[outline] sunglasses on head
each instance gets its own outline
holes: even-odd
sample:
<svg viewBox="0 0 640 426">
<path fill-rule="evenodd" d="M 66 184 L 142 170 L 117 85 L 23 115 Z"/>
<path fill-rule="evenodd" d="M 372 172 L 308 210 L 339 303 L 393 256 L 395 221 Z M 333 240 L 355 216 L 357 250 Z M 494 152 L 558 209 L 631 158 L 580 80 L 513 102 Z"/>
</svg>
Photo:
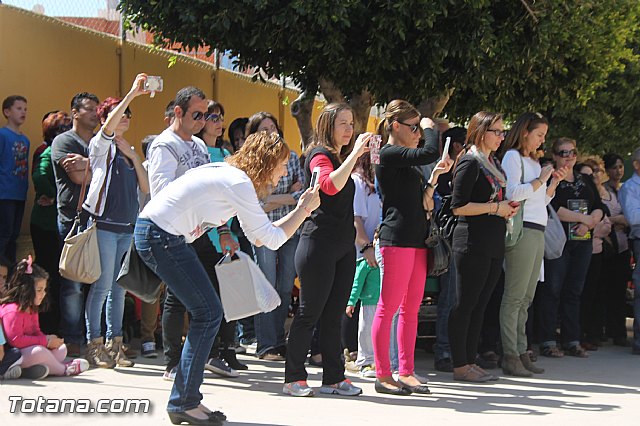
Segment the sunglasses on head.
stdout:
<svg viewBox="0 0 640 426">
<path fill-rule="evenodd" d="M 577 151 L 576 149 L 572 149 L 570 150 L 564 150 L 556 151 L 555 154 L 556 155 L 562 158 L 567 158 L 576 157 L 577 155 Z"/>
<path fill-rule="evenodd" d="M 224 120 L 224 115 L 222 114 L 211 113 L 211 114 L 206 115 L 205 120 L 214 123 L 220 122 L 220 121 Z"/>
<path fill-rule="evenodd" d="M 400 124 L 409 127 L 411 132 L 414 133 L 418 133 L 420 129 L 420 128 L 419 124 L 415 124 L 413 125 L 399 121 L 396 121 Z"/>
</svg>

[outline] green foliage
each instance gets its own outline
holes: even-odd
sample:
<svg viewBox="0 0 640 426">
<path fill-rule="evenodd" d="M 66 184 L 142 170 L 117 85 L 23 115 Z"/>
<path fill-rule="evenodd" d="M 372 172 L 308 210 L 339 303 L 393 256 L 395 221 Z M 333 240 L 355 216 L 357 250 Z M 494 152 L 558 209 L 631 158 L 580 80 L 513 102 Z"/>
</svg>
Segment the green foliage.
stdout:
<svg viewBox="0 0 640 426">
<path fill-rule="evenodd" d="M 237 58 L 237 67 L 258 66 L 271 76 L 288 76 L 305 89 L 314 91 L 320 78 L 332 81 L 346 97 L 368 90 L 380 104 L 399 96 L 415 103 L 455 89 L 444 111 L 451 120 L 464 121 L 479 109 L 491 109 L 515 115 L 527 110 L 545 111 L 556 117 L 567 117 L 584 108 L 596 97 L 603 103 L 617 96 L 609 91 L 624 88 L 625 65 L 635 64 L 637 59 L 630 48 L 640 17 L 639 0 L 580 1 L 552 0 L 525 0 L 530 10 L 517 0 L 185 0 L 122 0 L 120 6 L 131 21 L 152 31 L 158 43 L 181 42 L 186 49 L 206 45 L 228 51 Z M 614 121 L 618 111 L 608 111 Z M 579 126 L 593 127 L 585 122 Z"/>
</svg>

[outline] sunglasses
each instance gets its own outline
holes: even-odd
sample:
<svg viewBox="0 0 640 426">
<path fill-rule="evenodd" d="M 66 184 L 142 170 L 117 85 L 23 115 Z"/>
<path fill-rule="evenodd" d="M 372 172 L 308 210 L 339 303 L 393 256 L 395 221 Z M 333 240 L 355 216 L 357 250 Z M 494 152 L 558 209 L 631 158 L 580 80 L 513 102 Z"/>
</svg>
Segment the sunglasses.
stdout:
<svg viewBox="0 0 640 426">
<path fill-rule="evenodd" d="M 413 125 L 398 121 L 396 121 L 400 124 L 409 127 L 411 132 L 413 133 L 417 133 L 420 131 L 420 127 L 419 124 L 415 124 Z"/>
<path fill-rule="evenodd" d="M 219 114 L 211 113 L 212 114 L 208 114 L 205 118 L 206 121 L 209 121 L 213 123 L 217 123 L 224 120 L 224 116 L 223 114 Z"/>
<path fill-rule="evenodd" d="M 206 119 L 207 113 L 199 112 L 201 111 L 196 111 L 191 114 L 193 120 L 197 121 L 201 120 Z"/>
<path fill-rule="evenodd" d="M 497 129 L 489 129 L 488 128 L 487 133 L 492 133 L 497 137 L 505 137 L 507 133 L 506 131 Z"/>
<path fill-rule="evenodd" d="M 555 154 L 556 155 L 562 158 L 569 158 L 576 157 L 577 155 L 577 151 L 576 149 L 572 149 L 570 150 L 564 150 L 556 151 Z"/>
</svg>

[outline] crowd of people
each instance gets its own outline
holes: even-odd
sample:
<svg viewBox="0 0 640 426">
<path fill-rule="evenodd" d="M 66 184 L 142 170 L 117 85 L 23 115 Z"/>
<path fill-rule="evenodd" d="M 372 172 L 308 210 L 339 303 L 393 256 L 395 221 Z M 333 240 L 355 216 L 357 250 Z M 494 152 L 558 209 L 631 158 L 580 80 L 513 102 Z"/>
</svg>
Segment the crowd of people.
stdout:
<svg viewBox="0 0 640 426">
<path fill-rule="evenodd" d="M 615 345 L 627 346 L 625 298 L 631 278 L 635 285 L 633 354 L 640 354 L 640 266 L 631 275 L 632 256 L 640 254 L 640 148 L 633 153 L 634 176 L 623 183 L 624 161 L 620 155 L 580 156 L 575 139 L 559 138 L 543 151 L 549 124 L 540 113 L 524 113 L 506 130 L 502 114 L 480 111 L 471 118 L 467 129 L 425 117 L 411 104 L 400 99 L 389 102 L 377 133 L 355 134 L 353 110 L 346 104 L 327 104 L 318 117 L 313 140 L 300 157 L 288 147 L 276 117 L 266 111 L 232 121 L 225 138 L 224 106 L 195 87 L 182 88 L 158 120 L 160 134 L 145 136 L 140 153 L 126 138 L 136 97 L 147 95 L 145 74 L 138 74 L 125 97 L 100 100 L 86 91 L 72 97 L 70 113 L 55 110 L 42 117 L 43 141 L 30 160 L 35 195 L 30 225 L 34 254 L 16 260 L 16 244 L 22 224 L 28 187 L 30 140 L 19 130 L 27 118 L 27 99 L 10 95 L 1 106 L 7 125 L 0 129 L 0 378 L 41 380 L 50 375 L 77 375 L 91 368 L 133 367 L 136 353 L 127 343 L 124 323 L 126 291 L 116 283 L 122 260 L 132 243 L 143 261 L 167 287 L 161 301 L 139 304 L 141 357 L 158 357 L 157 343 L 161 341 L 166 369 L 162 378 L 174 382 L 167 409 L 172 423 L 221 424 L 227 417 L 202 405 L 203 370 L 234 378 L 250 367 L 235 356 L 253 344 L 257 358 L 270 362 L 284 362 L 284 394 L 313 397 L 315 391 L 307 382 L 306 363 L 323 367 L 321 393 L 355 396 L 363 392 L 345 376 L 345 368 L 374 379 L 376 392 L 395 395 L 430 394 L 427 379 L 416 372 L 414 362 L 419 311 L 430 269 L 427 237 L 436 225 L 451 246 L 448 271 L 440 275 L 434 369 L 452 373 L 454 380 L 472 382 L 499 380 L 491 370 L 500 365 L 504 374 L 525 377 L 545 372 L 535 364 L 537 356 L 585 358 L 610 337 Z M 241 250 L 251 255 L 282 300 L 277 309 L 237 321 L 225 321 L 215 266 L 223 256 Z M 96 226 L 101 276 L 90 286 L 61 277 L 58 268 L 62 243 L 76 223 Z M 431 217 L 450 217 L 446 224 Z"/>
</svg>

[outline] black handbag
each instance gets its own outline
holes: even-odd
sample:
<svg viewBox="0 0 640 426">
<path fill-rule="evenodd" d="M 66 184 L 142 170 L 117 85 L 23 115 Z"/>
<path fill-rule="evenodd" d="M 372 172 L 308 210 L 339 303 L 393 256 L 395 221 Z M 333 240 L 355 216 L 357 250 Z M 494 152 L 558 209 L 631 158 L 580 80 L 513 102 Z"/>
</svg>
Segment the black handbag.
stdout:
<svg viewBox="0 0 640 426">
<path fill-rule="evenodd" d="M 159 298 L 162 288 L 162 281 L 146 264 L 140 257 L 135 247 L 134 240 L 127 252 L 123 258 L 120 271 L 116 280 L 117 284 L 130 293 L 147 303 L 155 303 Z"/>
<path fill-rule="evenodd" d="M 443 229 L 438 224 L 434 213 L 432 213 L 431 218 L 430 231 L 429 235 L 425 241 L 427 248 L 427 273 L 429 277 L 437 277 L 448 271 L 451 259 L 452 251 L 450 243 L 443 234 Z"/>
</svg>

